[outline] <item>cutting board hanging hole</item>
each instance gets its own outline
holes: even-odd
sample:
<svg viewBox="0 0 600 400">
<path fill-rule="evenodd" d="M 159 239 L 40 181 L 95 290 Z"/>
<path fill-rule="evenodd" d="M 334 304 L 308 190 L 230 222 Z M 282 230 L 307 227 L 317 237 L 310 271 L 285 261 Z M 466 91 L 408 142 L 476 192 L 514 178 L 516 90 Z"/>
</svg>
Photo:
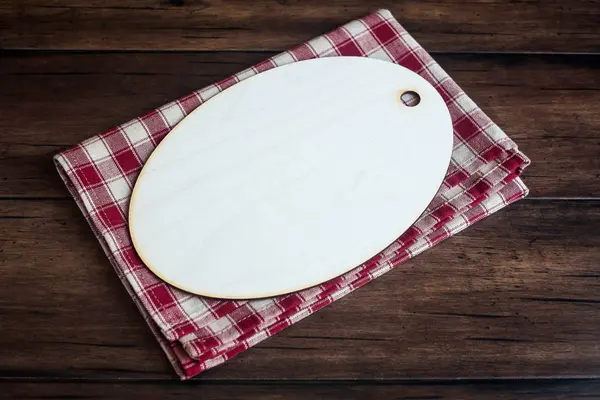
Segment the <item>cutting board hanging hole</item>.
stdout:
<svg viewBox="0 0 600 400">
<path fill-rule="evenodd" d="M 414 107 L 418 105 L 421 101 L 421 98 L 417 92 L 410 90 L 406 91 L 405 91 L 401 94 L 400 98 L 403 104 L 409 107 Z"/>
</svg>

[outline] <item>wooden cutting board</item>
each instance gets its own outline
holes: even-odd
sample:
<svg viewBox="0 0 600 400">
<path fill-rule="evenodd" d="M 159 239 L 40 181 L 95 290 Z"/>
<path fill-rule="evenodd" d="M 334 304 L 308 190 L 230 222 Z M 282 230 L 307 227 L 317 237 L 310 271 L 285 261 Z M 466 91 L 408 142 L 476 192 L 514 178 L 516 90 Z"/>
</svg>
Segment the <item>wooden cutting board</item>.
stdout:
<svg viewBox="0 0 600 400">
<path fill-rule="evenodd" d="M 418 75 L 396 64 L 364 57 L 332 57 L 294 63 L 261 73 L 232 86 L 200 106 L 175 127 L 156 149 L 145 165 L 134 188 L 129 211 L 129 227 L 135 248 L 146 265 L 163 280 L 181 289 L 204 296 L 237 299 L 259 298 L 289 293 L 321 283 L 349 271 L 382 251 L 414 223 L 430 202 L 441 185 L 449 164 L 453 141 L 451 118 L 442 98 L 432 86 Z M 417 93 L 421 103 L 407 106 L 400 98 L 407 92 Z"/>
</svg>

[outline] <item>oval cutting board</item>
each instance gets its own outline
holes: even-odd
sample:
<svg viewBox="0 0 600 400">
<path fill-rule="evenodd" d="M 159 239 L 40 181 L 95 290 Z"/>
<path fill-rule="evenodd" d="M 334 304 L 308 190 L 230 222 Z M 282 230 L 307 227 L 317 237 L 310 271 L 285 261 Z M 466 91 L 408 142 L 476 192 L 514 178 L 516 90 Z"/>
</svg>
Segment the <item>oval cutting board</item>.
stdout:
<svg viewBox="0 0 600 400">
<path fill-rule="evenodd" d="M 146 265 L 163 280 L 186 291 L 211 297 L 238 299 L 258 298 L 288 293 L 321 283 L 350 270 L 371 258 L 388 246 L 416 221 L 439 189 L 449 164 L 453 140 L 451 118 L 442 98 L 433 87 L 418 75 L 393 63 L 361 57 L 332 57 L 299 62 L 266 71 L 232 86 L 200 106 L 175 127 L 151 155 L 135 185 L 129 211 L 130 231 L 135 248 Z M 420 97 L 420 104 L 407 107 L 399 98 L 405 91 L 415 91 Z"/>
</svg>

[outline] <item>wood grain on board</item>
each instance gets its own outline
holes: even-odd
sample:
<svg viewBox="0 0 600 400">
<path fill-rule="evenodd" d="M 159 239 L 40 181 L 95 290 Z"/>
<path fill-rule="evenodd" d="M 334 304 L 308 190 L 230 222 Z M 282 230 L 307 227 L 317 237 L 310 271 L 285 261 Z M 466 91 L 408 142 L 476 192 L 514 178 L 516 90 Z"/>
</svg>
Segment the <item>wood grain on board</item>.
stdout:
<svg viewBox="0 0 600 400">
<path fill-rule="evenodd" d="M 495 0 L 408 0 L 404 1 L 382 0 L 256 0 L 249 3 L 245 0 L 150 0 L 119 1 L 56 0 L 50 1 L 26 0 L 22 1 L 0 0 L 0 48 L 24 49 L 117 50 L 280 50 L 298 44 L 380 8 L 388 8 L 402 25 L 429 51 L 575 52 L 598 52 L 600 48 L 600 34 L 598 27 L 600 8 L 595 1 L 585 0 L 562 1 L 558 0 L 501 1 Z"/>
<path fill-rule="evenodd" d="M 226 77 L 266 58 L 272 53 L 112 53 L 62 53 L 6 52 L 0 64 L 0 75 L 3 85 L 0 95 L 0 104 L 7 104 L 0 111 L 0 197 L 68 197 L 67 192 L 58 178 L 51 161 L 52 155 L 89 137 L 102 132 L 194 90 Z M 579 197 L 600 195 L 600 114 L 597 106 L 600 102 L 600 56 L 438 55 L 436 59 L 483 110 L 512 137 L 534 162 L 526 172 L 525 178 L 533 196 L 562 196 Z"/>
<path fill-rule="evenodd" d="M 384 380 L 429 378 L 544 377 L 567 376 L 600 377 L 600 348 L 598 344 L 600 309 L 598 282 L 600 274 L 600 203 L 596 201 L 524 200 L 491 216 L 337 302 L 222 365 L 199 376 L 205 380 L 350 379 Z M 3 270 L 1 303 L 0 377 L 22 377 L 176 379 L 161 350 L 130 300 L 76 206 L 70 199 L 0 200 L 0 264 Z"/>
</svg>

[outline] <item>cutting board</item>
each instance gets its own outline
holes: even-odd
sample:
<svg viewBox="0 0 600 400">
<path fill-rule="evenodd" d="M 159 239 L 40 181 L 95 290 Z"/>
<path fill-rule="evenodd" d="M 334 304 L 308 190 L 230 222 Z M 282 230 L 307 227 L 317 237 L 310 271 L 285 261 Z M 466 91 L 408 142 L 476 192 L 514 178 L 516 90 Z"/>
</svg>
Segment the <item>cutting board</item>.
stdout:
<svg viewBox="0 0 600 400">
<path fill-rule="evenodd" d="M 381 252 L 414 223 L 427 207 L 441 185 L 449 164 L 453 141 L 451 117 L 442 98 L 430 84 L 418 75 L 396 64 L 364 57 L 333 57 L 298 62 L 272 69 L 244 80 L 216 95 L 187 116 L 168 134 L 151 155 L 135 184 L 129 210 L 129 227 L 135 249 L 147 267 L 163 280 L 181 289 L 204 296 L 233 299 L 249 299 L 280 295 L 316 285 L 353 269 Z M 407 93 L 412 95 L 411 107 L 402 100 Z"/>
</svg>

